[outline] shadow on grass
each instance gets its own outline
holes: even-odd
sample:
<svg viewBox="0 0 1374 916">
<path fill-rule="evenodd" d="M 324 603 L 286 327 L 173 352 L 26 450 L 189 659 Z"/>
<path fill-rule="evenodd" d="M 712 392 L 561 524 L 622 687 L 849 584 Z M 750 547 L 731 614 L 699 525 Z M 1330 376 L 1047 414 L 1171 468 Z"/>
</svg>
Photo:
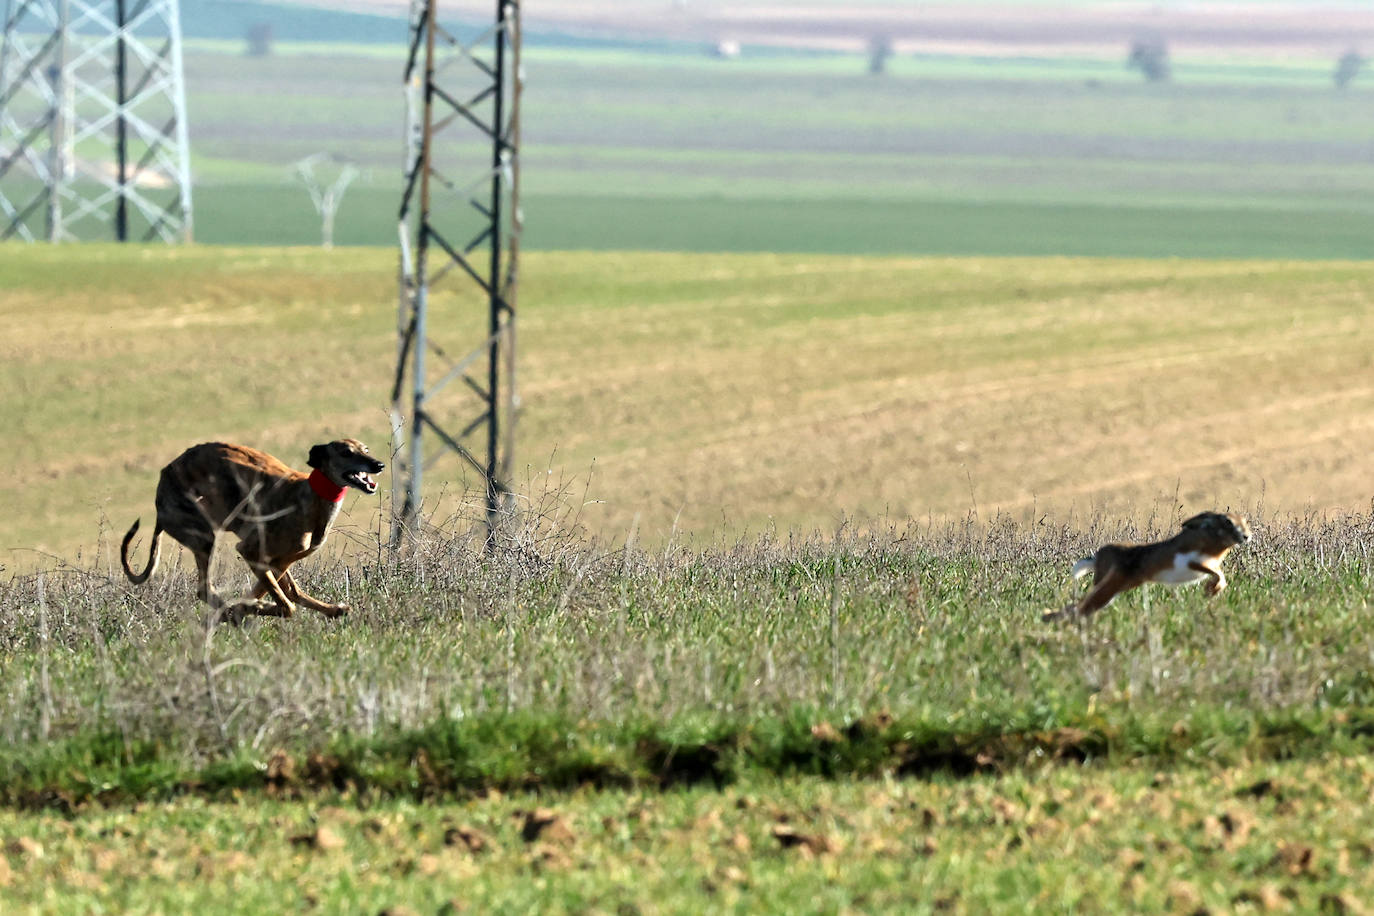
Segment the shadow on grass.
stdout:
<svg viewBox="0 0 1374 916">
<path fill-rule="evenodd" d="M 882 712 L 835 726 L 810 710 L 798 709 L 786 716 L 747 723 L 719 722 L 705 728 L 640 723 L 618 726 L 527 714 L 499 715 L 474 721 L 444 722 L 384 740 L 340 740 L 320 749 L 230 757 L 194 770 L 177 764 L 159 743 L 125 742 L 112 734 L 55 743 L 43 754 L 0 756 L 0 803 L 13 808 L 75 810 L 91 803 L 110 805 L 194 795 L 216 798 L 255 792 L 286 799 L 330 792 L 374 800 L 386 798 L 434 799 L 479 795 L 495 790 L 510 793 L 635 787 L 652 791 L 699 784 L 720 788 L 742 779 L 764 776 L 818 775 L 829 778 L 960 778 L 1021 768 L 1089 764 L 1170 766 L 1288 759 L 1374 750 L 1374 710 L 1232 718 L 1203 733 L 1161 720 L 1093 721 L 1032 730 L 1010 721 L 967 732 L 921 720 L 902 721 Z"/>
</svg>

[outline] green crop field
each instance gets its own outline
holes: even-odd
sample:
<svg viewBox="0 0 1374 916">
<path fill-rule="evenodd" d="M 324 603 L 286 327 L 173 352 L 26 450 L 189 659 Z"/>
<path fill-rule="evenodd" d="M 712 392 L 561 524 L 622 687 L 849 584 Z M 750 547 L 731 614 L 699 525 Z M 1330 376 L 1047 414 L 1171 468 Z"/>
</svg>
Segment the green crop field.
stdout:
<svg viewBox="0 0 1374 916">
<path fill-rule="evenodd" d="M 350 433 L 387 452 L 395 259 L 387 249 L 0 246 L 0 307 L 10 326 L 0 350 L 0 427 L 11 466 L 0 488 L 0 804 L 0 899 L 19 912 L 237 910 L 264 905 L 362 911 L 972 910 L 1354 909 L 1369 896 L 1374 657 L 1368 618 L 1374 271 L 1364 262 L 530 252 L 522 272 L 519 522 L 490 556 L 471 537 L 475 486 L 455 460 L 433 467 L 426 537 L 398 553 L 384 546 L 386 500 L 349 499 L 328 551 L 303 565 L 304 588 L 354 605 L 349 616 L 208 626 L 179 547 L 147 585 L 132 588 L 117 567 L 117 540 L 136 516 L 149 523 L 158 469 L 190 443 L 219 438 L 261 446 L 299 467 L 311 442 Z M 1085 627 L 1040 622 L 1040 613 L 1069 599 L 1068 565 L 1105 540 L 1163 535 L 1186 513 L 1216 505 L 1250 513 L 1257 539 L 1227 560 L 1230 587 L 1219 597 L 1149 588 L 1124 596 Z M 481 311 L 446 287 L 434 296 L 434 334 L 453 347 L 480 336 Z M 231 596 L 246 585 L 241 564 L 228 555 L 215 565 L 216 587 Z"/>
<path fill-rule="evenodd" d="M 984 254 L 1300 258 L 1362 258 L 1374 253 L 1373 177 L 1367 166 L 1365 117 L 1374 89 L 1361 79 L 1339 92 L 1331 83 L 1331 62 L 1318 59 L 1180 55 L 1170 84 L 1148 85 L 1116 58 L 928 55 L 895 57 L 885 77 L 869 76 L 862 55 L 773 52 L 726 62 L 685 50 L 566 48 L 535 44 L 525 54 L 521 185 L 527 249 L 829 252 L 853 254 Z M 335 232 L 339 244 L 394 246 L 402 180 L 402 24 L 397 21 L 394 44 L 282 43 L 270 58 L 245 57 L 234 41 L 200 39 L 187 43 L 186 72 L 197 239 L 227 245 L 315 244 L 320 222 L 292 163 L 319 152 L 349 158 L 363 170 L 342 200 Z M 461 122 L 441 132 L 436 162 L 459 186 L 478 178 L 491 153 Z M 472 212 L 461 198 L 439 195 L 436 214 L 457 220 Z M 460 68 L 449 68 L 450 92 L 477 95 Z M 14 169 L 4 179 L 11 195 L 26 177 Z M 77 152 L 87 159 L 101 154 L 88 142 Z"/>
<path fill-rule="evenodd" d="M 1364 116 L 1374 90 L 1359 81 L 1341 92 L 1332 88 L 1328 61 L 1180 57 L 1169 85 L 1147 85 L 1114 58 L 906 56 L 894 59 L 885 78 L 869 77 L 860 56 L 774 53 L 730 62 L 679 52 L 533 47 L 527 52 L 521 160 L 527 248 L 870 253 L 1355 258 L 1372 254 L 1374 211 L 1365 204 L 1374 182 L 1366 165 Z M 394 245 L 401 181 L 401 54 L 398 45 L 286 44 L 270 59 L 245 58 L 230 42 L 196 42 L 186 56 L 199 240 L 227 244 L 309 244 L 318 240 L 318 222 L 304 188 L 291 179 L 291 162 L 319 151 L 348 156 L 365 170 L 343 201 L 336 231 L 341 244 Z M 476 136 L 451 127 L 439 146 L 445 175 L 478 174 L 488 155 Z M 450 212 L 468 212 L 462 201 L 439 199 Z"/>
</svg>

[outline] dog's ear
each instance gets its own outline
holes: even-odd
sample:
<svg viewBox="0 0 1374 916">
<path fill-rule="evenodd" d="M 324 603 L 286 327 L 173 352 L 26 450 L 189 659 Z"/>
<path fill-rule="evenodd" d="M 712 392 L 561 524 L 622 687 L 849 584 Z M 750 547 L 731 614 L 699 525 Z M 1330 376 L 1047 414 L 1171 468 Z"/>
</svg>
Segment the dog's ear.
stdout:
<svg viewBox="0 0 1374 916">
<path fill-rule="evenodd" d="M 308 466 L 317 469 L 323 469 L 328 460 L 328 449 L 326 445 L 322 444 L 317 444 L 311 448 L 307 461 Z"/>
</svg>

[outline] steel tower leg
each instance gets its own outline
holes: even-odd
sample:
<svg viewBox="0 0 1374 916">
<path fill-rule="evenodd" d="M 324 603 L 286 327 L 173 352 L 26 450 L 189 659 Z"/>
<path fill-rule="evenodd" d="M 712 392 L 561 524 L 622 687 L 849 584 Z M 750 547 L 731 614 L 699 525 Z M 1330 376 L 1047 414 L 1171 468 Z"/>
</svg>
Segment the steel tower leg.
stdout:
<svg viewBox="0 0 1374 916">
<path fill-rule="evenodd" d="M 514 371 L 516 267 L 520 221 L 518 198 L 519 104 L 522 84 L 518 1 L 496 0 L 494 25 L 467 44 L 438 22 L 437 0 L 411 0 L 409 52 L 403 80 L 407 99 L 405 183 L 399 214 L 400 261 L 397 364 L 392 393 L 392 421 L 396 471 L 393 475 L 393 543 L 418 531 L 422 521 L 424 479 L 428 468 L 450 451 L 480 475 L 488 544 L 494 544 L 511 505 L 510 487 L 517 402 Z M 459 307 L 486 309 L 485 338 L 456 360 L 430 336 L 463 324 Z M 449 140 L 477 140 L 491 144 L 490 163 L 479 171 L 452 151 Z M 455 424 L 447 400 L 436 399 L 452 382 L 462 380 L 469 413 Z M 432 293 L 442 286 L 443 310 L 431 315 Z M 484 435 L 485 448 L 472 440 Z M 451 177 L 467 173 L 467 182 Z"/>
</svg>

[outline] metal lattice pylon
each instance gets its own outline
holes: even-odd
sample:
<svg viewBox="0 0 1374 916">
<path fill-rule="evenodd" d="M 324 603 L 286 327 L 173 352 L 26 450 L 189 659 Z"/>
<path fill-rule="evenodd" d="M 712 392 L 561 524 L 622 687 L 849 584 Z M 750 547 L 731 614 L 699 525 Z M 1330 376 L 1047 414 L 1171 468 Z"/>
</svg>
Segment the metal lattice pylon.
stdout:
<svg viewBox="0 0 1374 916">
<path fill-rule="evenodd" d="M 0 238 L 59 241 L 106 238 L 177 241 L 190 240 L 192 227 L 191 190 L 178 0 L 6 0 L 3 41 L 0 47 Z"/>
<path fill-rule="evenodd" d="M 397 367 L 392 395 L 394 540 L 416 530 L 421 510 L 423 476 L 435 462 L 451 451 L 480 474 L 485 490 L 485 519 L 490 543 L 511 500 L 509 484 L 514 450 L 516 269 L 521 221 L 519 201 L 520 6 L 513 0 L 496 0 L 494 24 L 466 43 L 438 22 L 437 0 L 412 0 L 409 21 L 409 52 L 404 78 L 407 103 L 405 182 L 399 217 L 400 271 Z M 429 335 L 442 324 L 448 333 L 476 310 L 486 311 L 480 342 L 457 358 Z M 480 164 L 473 158 L 472 143 L 487 151 Z M 442 293 L 441 311 L 432 315 L 436 291 Z M 472 441 L 484 433 L 485 447 Z"/>
</svg>

